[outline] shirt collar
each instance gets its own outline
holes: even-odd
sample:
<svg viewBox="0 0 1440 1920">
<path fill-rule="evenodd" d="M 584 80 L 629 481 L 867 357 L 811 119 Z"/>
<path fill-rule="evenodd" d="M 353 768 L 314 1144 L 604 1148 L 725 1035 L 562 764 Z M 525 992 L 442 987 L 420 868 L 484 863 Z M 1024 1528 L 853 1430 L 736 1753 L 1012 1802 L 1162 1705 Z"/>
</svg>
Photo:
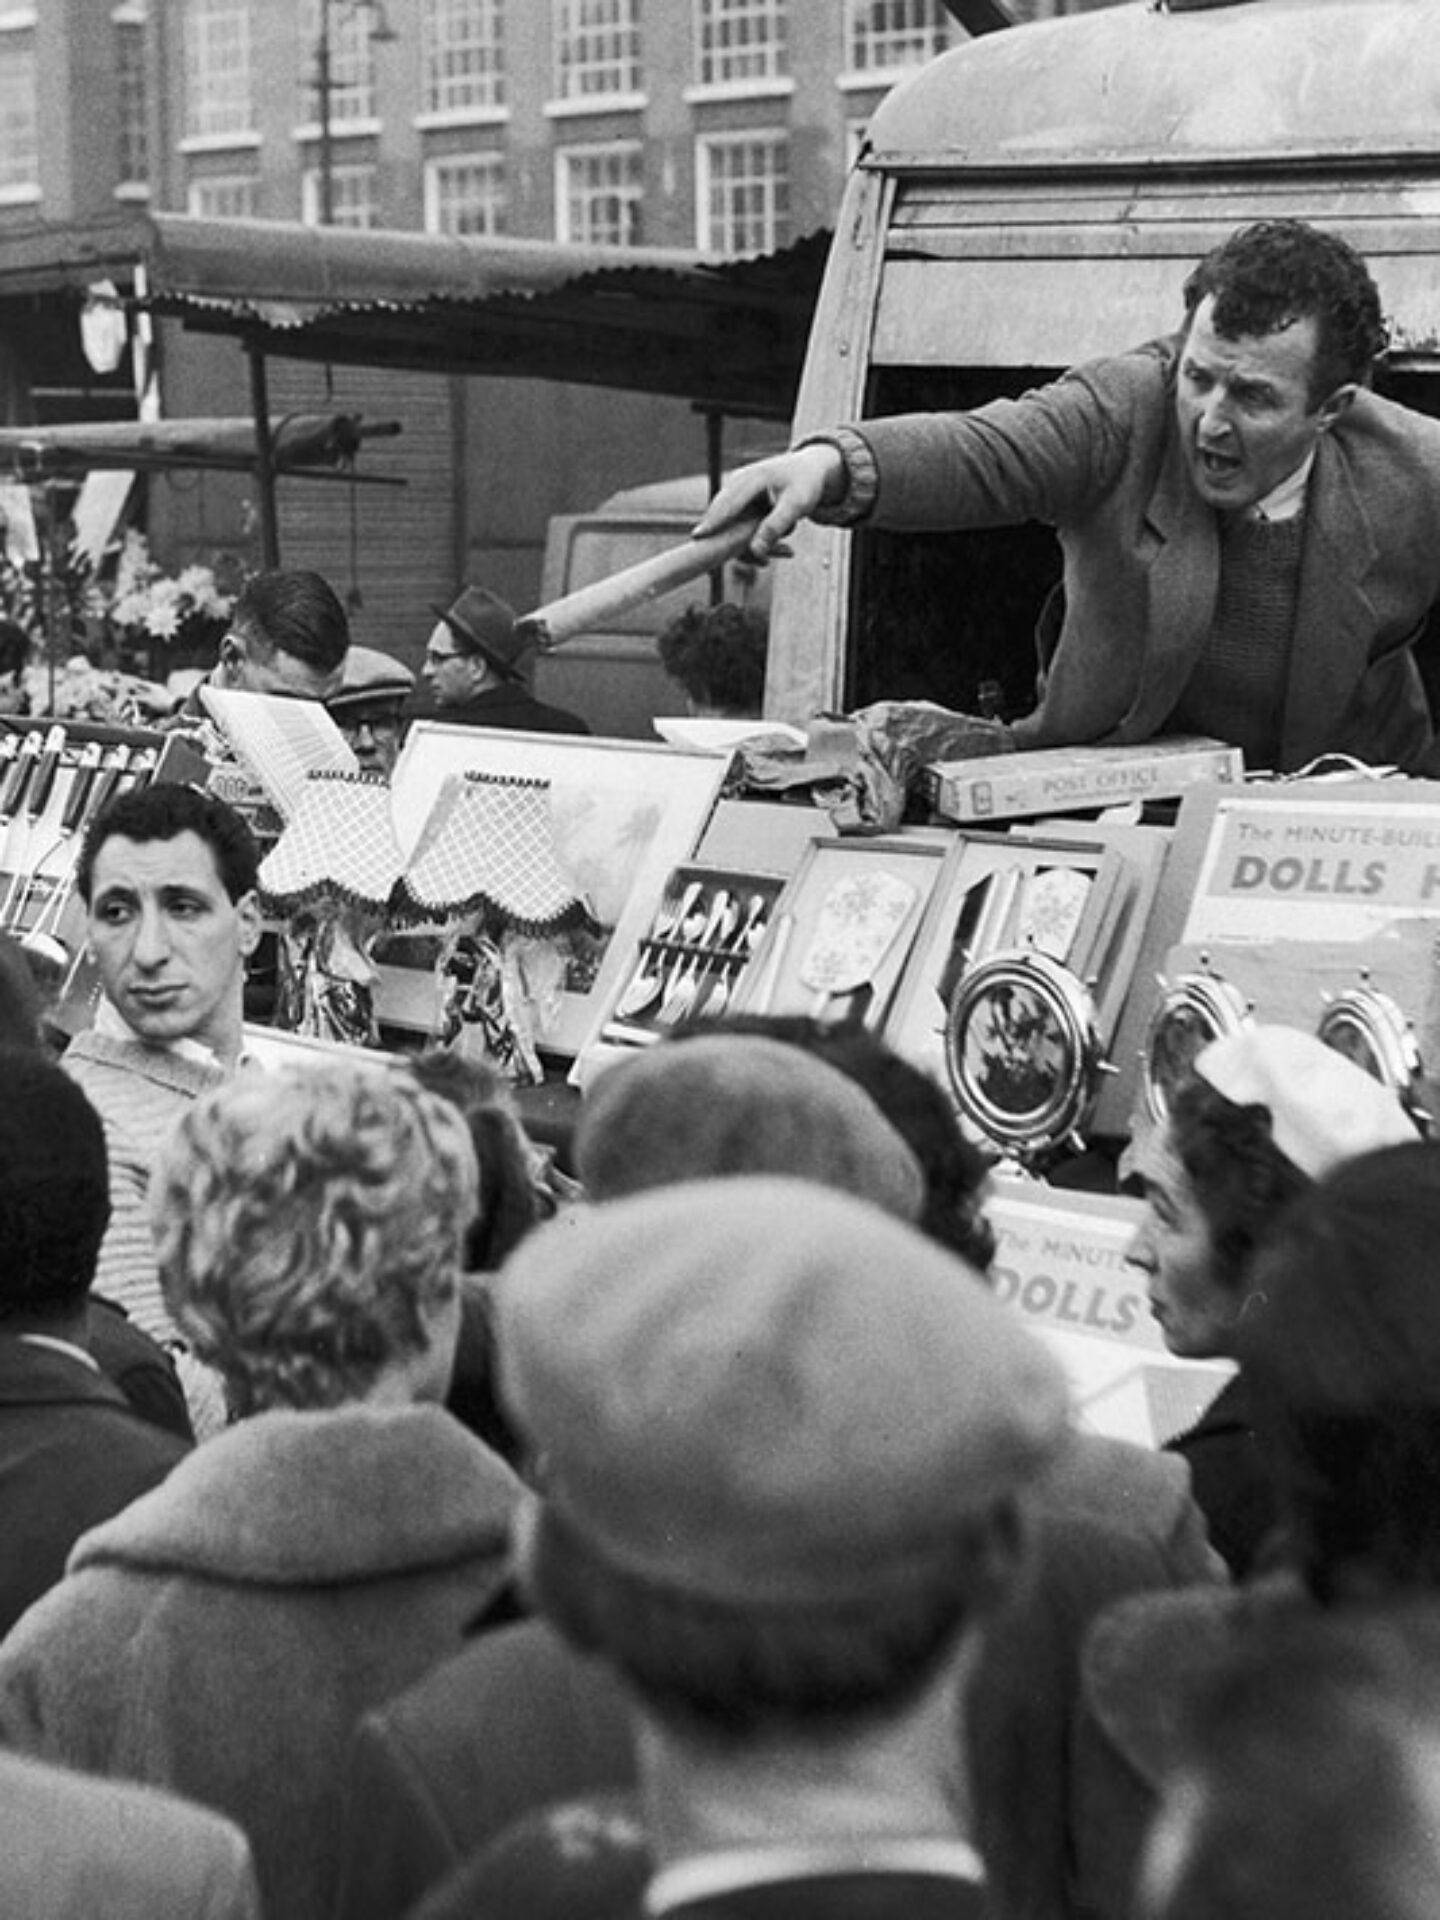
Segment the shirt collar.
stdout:
<svg viewBox="0 0 1440 1920">
<path fill-rule="evenodd" d="M 655 1874 L 645 1894 L 644 1911 L 652 1920 L 699 1901 L 733 1891 L 775 1882 L 842 1874 L 921 1874 L 981 1884 L 984 1870 L 977 1852 L 962 1839 L 879 1838 L 862 1842 L 724 1850 L 680 1861 Z"/>
<path fill-rule="evenodd" d="M 225 1063 L 213 1048 L 192 1037 L 184 1036 L 168 1041 L 151 1042 L 136 1031 L 108 999 L 102 995 L 92 1024 L 93 1030 L 105 1038 L 127 1041 L 137 1045 L 154 1047 L 195 1064 L 224 1068 Z M 247 1054 L 243 1043 L 237 1066 L 247 1064 Z"/>
<path fill-rule="evenodd" d="M 1302 464 L 1260 500 L 1247 509 L 1245 517 L 1274 523 L 1283 522 L 1297 517 L 1303 509 L 1309 478 L 1317 456 L 1313 447 Z"/>
<path fill-rule="evenodd" d="M 102 1370 L 92 1355 L 77 1344 L 54 1336 L 27 1332 L 14 1336 L 19 1342 L 46 1349 L 53 1350 L 78 1361 L 95 1373 L 100 1374 Z"/>
</svg>

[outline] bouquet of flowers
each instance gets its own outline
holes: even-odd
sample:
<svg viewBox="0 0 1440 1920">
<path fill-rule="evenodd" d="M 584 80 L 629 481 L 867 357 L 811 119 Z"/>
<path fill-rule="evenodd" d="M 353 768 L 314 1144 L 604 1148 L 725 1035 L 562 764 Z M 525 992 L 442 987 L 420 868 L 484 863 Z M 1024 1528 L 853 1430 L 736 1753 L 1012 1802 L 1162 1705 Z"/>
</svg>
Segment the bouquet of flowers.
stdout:
<svg viewBox="0 0 1440 1920">
<path fill-rule="evenodd" d="M 154 561 L 143 533 L 132 530 L 124 535 L 107 615 L 114 630 L 133 643 L 147 647 L 157 642 L 167 647 L 209 641 L 229 619 L 236 595 L 222 584 L 212 567 L 194 563 L 171 577 Z"/>
</svg>

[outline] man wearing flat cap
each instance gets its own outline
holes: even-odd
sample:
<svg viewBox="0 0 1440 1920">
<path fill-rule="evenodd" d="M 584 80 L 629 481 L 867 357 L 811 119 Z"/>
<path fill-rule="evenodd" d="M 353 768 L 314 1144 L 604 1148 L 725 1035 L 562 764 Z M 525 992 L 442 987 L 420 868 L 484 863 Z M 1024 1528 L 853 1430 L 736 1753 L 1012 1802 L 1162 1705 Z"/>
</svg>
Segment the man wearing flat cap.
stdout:
<svg viewBox="0 0 1440 1920">
<path fill-rule="evenodd" d="M 339 691 L 326 702 L 327 709 L 354 752 L 361 771 L 388 777 L 396 759 L 403 729 L 402 713 L 414 688 L 416 676 L 403 662 L 377 649 L 352 644 L 346 656 Z"/>
<path fill-rule="evenodd" d="M 676 1920 L 805 1920 L 863 1912 L 875 1920 L 973 1920 L 986 1906 L 955 1734 L 984 1622 L 1020 1575 L 1024 1534 L 1020 1503 L 1067 1436 L 1067 1394 L 1056 1363 L 953 1256 L 881 1210 L 805 1181 L 743 1175 L 670 1187 L 607 1203 L 538 1232 L 518 1252 L 497 1288 L 503 1390 L 538 1468 L 517 1543 L 522 1576 L 540 1610 L 569 1641 L 616 1672 L 632 1709 L 650 1876 L 642 1911 Z M 620 1899 L 593 1847 L 574 1848 L 579 1809 L 551 1814 L 552 1853 L 534 1857 L 532 1885 L 506 1884 L 506 1915 L 555 1911 L 556 1880 L 577 1875 L 567 1914 L 642 1912 Z M 480 1856 L 425 1903 L 426 1920 L 484 1910 L 489 1855 Z"/>
<path fill-rule="evenodd" d="M 433 607 L 437 619 L 426 648 L 421 674 L 433 705 L 433 716 L 452 723 L 511 730 L 584 735 L 592 730 L 581 717 L 535 699 L 521 669 L 529 645 L 517 632 L 515 611 L 497 595 L 477 586 L 467 586 L 448 608 Z"/>
</svg>

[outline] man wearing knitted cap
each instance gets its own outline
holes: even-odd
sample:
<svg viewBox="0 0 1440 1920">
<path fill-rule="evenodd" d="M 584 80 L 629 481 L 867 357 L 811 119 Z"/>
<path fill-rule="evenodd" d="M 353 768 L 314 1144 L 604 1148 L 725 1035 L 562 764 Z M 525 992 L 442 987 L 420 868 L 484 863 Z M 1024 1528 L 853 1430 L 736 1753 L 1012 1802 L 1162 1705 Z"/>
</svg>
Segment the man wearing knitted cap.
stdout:
<svg viewBox="0 0 1440 1920">
<path fill-rule="evenodd" d="M 424 653 L 422 676 L 433 705 L 425 713 L 450 723 L 512 730 L 583 735 L 591 730 L 581 717 L 537 700 L 526 682 L 524 667 L 527 644 L 517 630 L 515 611 L 503 599 L 483 587 L 467 586 L 448 608 L 432 608 L 437 617 Z"/>
<path fill-rule="evenodd" d="M 501 1278 L 498 1305 L 505 1392 L 539 1464 L 540 1489 L 519 1532 L 522 1570 L 538 1606 L 568 1639 L 618 1671 L 633 1709 L 647 1842 L 656 1870 L 644 1896 L 646 1913 L 723 1919 L 865 1914 L 907 1920 L 980 1915 L 984 1900 L 956 1753 L 959 1682 L 976 1660 L 980 1630 L 1021 1566 L 1022 1497 L 1065 1439 L 1067 1393 L 1055 1363 L 953 1257 L 878 1210 L 806 1182 L 740 1177 L 668 1188 L 613 1202 L 531 1236 Z M 485 1883 L 485 1856 L 427 1902 L 426 1915 L 459 1914 Z M 605 1889 L 592 1856 L 565 1912 L 598 1913 Z M 504 1911 L 519 1920 L 556 1889 L 509 1886 Z M 566 1816 L 556 1816 L 554 1853 L 534 1871 L 564 1876 Z"/>
<path fill-rule="evenodd" d="M 1396 1095 L 1339 1053 L 1297 1029 L 1250 1027 L 1212 1043 L 1196 1059 L 1194 1080 L 1177 1092 L 1165 1121 L 1140 1144 L 1131 1165 L 1148 1206 L 1127 1258 L 1146 1274 L 1153 1314 L 1171 1351 L 1188 1358 L 1231 1358 L 1252 1297 L 1251 1268 L 1258 1245 L 1285 1208 L 1335 1165 L 1366 1150 L 1415 1138 L 1415 1129 Z M 1194 1427 L 1169 1444 L 1189 1461 L 1197 1500 L 1206 1515 L 1213 1543 L 1237 1575 L 1248 1573 L 1275 1517 L 1274 1494 L 1256 1444 L 1245 1380 L 1239 1375 L 1224 1388 Z"/>
</svg>

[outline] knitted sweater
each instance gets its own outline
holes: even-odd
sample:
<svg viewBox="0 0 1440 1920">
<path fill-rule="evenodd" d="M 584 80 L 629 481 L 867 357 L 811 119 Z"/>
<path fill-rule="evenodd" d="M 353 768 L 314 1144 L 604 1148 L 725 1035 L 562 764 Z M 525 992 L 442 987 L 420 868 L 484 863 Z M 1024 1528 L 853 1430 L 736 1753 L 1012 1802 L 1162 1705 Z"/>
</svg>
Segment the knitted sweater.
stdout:
<svg viewBox="0 0 1440 1920">
<path fill-rule="evenodd" d="M 87 1094 L 103 1121 L 109 1165 L 112 1217 L 101 1252 L 94 1289 L 119 1303 L 141 1330 L 163 1343 L 175 1339 L 177 1331 L 161 1296 L 147 1207 L 148 1182 L 158 1149 L 195 1099 L 227 1078 L 222 1067 L 205 1065 L 166 1049 L 86 1031 L 74 1037 L 61 1063 Z"/>
<path fill-rule="evenodd" d="M 79 1541 L 64 1580 L 29 1611 L 0 1647 L 0 1744 L 86 1770 L 163 1785 L 231 1816 L 251 1838 L 267 1920 L 310 1920 L 329 1913 L 338 1872 L 345 1751 L 359 1717 L 461 1647 L 465 1631 L 505 1577 L 509 1523 L 520 1485 L 501 1460 L 436 1406 L 354 1406 L 321 1412 L 261 1414 L 224 1431 L 181 1461 L 164 1484 Z"/>
</svg>

